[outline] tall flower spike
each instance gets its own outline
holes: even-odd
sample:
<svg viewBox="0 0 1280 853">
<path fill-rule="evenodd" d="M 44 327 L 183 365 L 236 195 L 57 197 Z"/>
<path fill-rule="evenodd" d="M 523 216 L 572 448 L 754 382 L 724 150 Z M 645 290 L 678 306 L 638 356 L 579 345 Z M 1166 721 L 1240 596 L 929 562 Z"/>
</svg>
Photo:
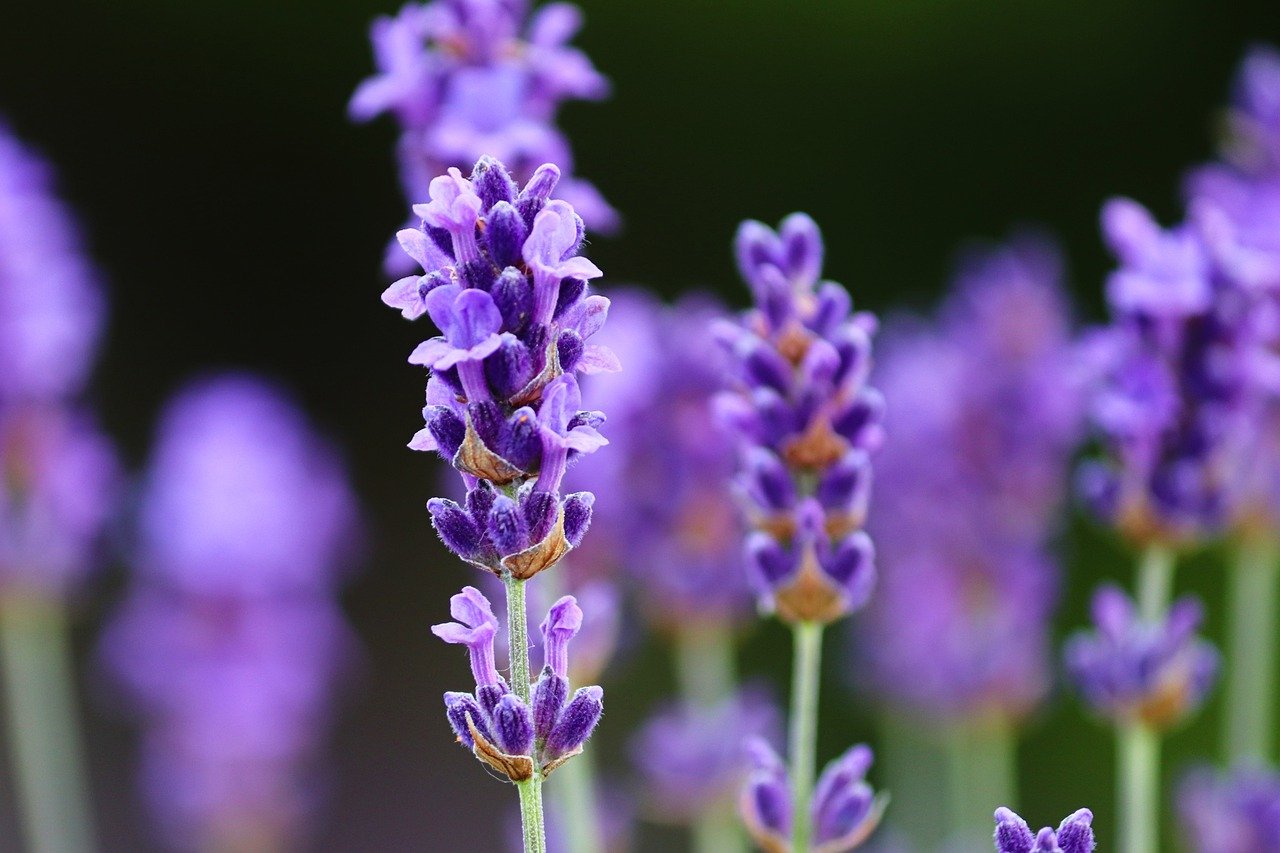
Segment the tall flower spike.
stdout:
<svg viewBox="0 0 1280 853">
<path fill-rule="evenodd" d="M 410 200 L 423 197 L 432 178 L 452 167 L 465 167 L 483 155 L 495 155 L 509 164 L 519 179 L 528 180 L 540 164 L 549 160 L 571 166 L 569 141 L 555 125 L 555 114 L 565 99 L 599 100 L 608 94 L 608 84 L 585 55 L 567 44 L 582 24 L 578 8 L 566 3 L 549 3 L 530 15 L 527 2 L 493 2 L 489 0 L 435 0 L 425 3 L 407 3 L 395 17 L 377 17 L 370 30 L 377 72 L 358 87 L 349 104 L 349 113 L 356 121 L 367 121 L 383 113 L 392 113 L 403 131 L 397 148 L 403 190 Z M 570 177 L 560 186 L 564 198 L 578 207 L 594 228 L 607 231 L 617 226 L 617 215 L 590 183 Z"/>
<path fill-rule="evenodd" d="M 755 296 L 755 307 L 737 323 L 718 323 L 715 330 L 735 361 L 736 382 L 718 400 L 719 413 L 737 435 L 745 456 L 743 492 L 747 518 L 759 529 L 747 539 L 748 564 L 762 610 L 775 611 L 784 621 L 829 623 L 864 604 L 874 579 L 871 542 L 859 529 L 865 509 L 868 470 L 863 458 L 880 445 L 882 400 L 866 383 L 876 322 L 870 314 L 852 312 L 849 294 L 836 283 L 819 281 L 823 246 L 816 224 L 805 215 L 788 216 L 776 233 L 757 221 L 744 223 L 736 238 L 739 267 Z"/>
<path fill-rule="evenodd" d="M 998 853 L 1092 853 L 1096 844 L 1091 824 L 1093 816 L 1089 809 L 1080 809 L 1064 819 L 1056 831 L 1048 827 L 1042 828 L 1034 837 L 1026 822 L 1009 808 L 1001 807 L 996 810 L 995 848 Z"/>
<path fill-rule="evenodd" d="M 483 762 L 505 774 L 513 782 L 526 781 L 538 772 L 544 778 L 581 750 L 603 713 L 603 692 L 598 686 L 584 687 L 568 696 L 567 643 L 581 626 L 582 614 L 573 596 L 565 596 L 553 606 L 542 625 L 549 660 L 532 692 L 532 708 L 510 690 L 493 667 L 493 638 L 499 626 L 486 597 L 474 587 L 466 587 L 451 600 L 451 614 L 459 621 L 433 626 L 432 631 L 444 641 L 468 646 L 477 687 L 474 694 L 451 692 L 444 695 L 447 718 L 459 742 Z"/>
<path fill-rule="evenodd" d="M 1204 615 L 1199 601 L 1188 597 L 1175 602 L 1160 623 L 1154 624 L 1141 620 L 1132 601 L 1118 588 L 1106 586 L 1096 592 L 1093 601 L 1094 632 L 1078 634 L 1069 640 L 1064 653 L 1067 669 L 1087 704 L 1097 713 L 1116 722 L 1140 722 L 1157 730 L 1174 726 L 1200 706 L 1218 675 L 1218 655 L 1210 644 L 1194 635 Z"/>
<path fill-rule="evenodd" d="M 866 841 L 878 826 L 887 802 L 884 797 L 877 797 L 864 778 L 872 762 L 872 751 L 864 745 L 857 745 L 827 765 L 818 779 L 811 807 L 814 830 L 811 849 L 816 853 L 842 853 L 856 848 Z M 769 745 L 761 738 L 751 738 L 746 745 L 751 769 L 740 799 L 740 812 L 753 839 L 762 849 L 771 853 L 791 853 L 792 804 L 785 765 Z"/>
</svg>

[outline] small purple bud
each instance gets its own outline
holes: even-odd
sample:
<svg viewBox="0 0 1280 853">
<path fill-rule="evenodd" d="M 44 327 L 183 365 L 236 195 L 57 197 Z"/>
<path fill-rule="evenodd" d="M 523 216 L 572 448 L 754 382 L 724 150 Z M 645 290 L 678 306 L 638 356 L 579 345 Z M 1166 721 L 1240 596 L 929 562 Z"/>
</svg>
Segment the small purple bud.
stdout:
<svg viewBox="0 0 1280 853">
<path fill-rule="evenodd" d="M 432 523 L 444 544 L 451 551 L 464 559 L 472 559 L 479 553 L 481 546 L 480 533 L 470 516 L 455 502 L 447 499 L 434 498 L 426 504 L 432 517 Z"/>
<path fill-rule="evenodd" d="M 748 451 L 745 464 L 745 486 L 748 496 L 763 509 L 776 512 L 793 508 L 796 502 L 796 489 L 790 473 L 777 455 L 766 449 L 756 447 Z"/>
<path fill-rule="evenodd" d="M 780 224 L 778 237 L 782 245 L 782 256 L 784 264 L 784 270 L 793 283 L 808 286 L 816 282 L 821 273 L 824 251 L 820 229 L 811 217 L 802 213 L 788 215 Z"/>
<path fill-rule="evenodd" d="M 484 209 L 490 209 L 500 203 L 510 203 L 515 201 L 518 193 L 518 187 L 502 163 L 490 156 L 483 156 L 477 162 L 470 177 L 476 193 L 481 197 Z"/>
<path fill-rule="evenodd" d="M 447 459 L 452 459 L 465 438 L 465 424 L 455 413 L 445 406 L 434 406 L 427 409 L 428 414 L 426 423 L 431 435 L 435 440 L 441 455 Z"/>
<path fill-rule="evenodd" d="M 555 726 L 568 695 L 568 684 L 567 679 L 554 673 L 550 667 L 545 667 L 535 686 L 533 700 L 533 711 L 535 734 L 540 741 L 549 737 Z"/>
<path fill-rule="evenodd" d="M 1063 853 L 1092 853 L 1096 845 L 1095 837 L 1091 824 L 1093 815 L 1089 809 L 1081 809 L 1066 818 L 1060 825 L 1056 833 L 1058 846 Z"/>
<path fill-rule="evenodd" d="M 537 467 L 542 453 L 542 441 L 535 412 L 530 408 L 524 407 L 514 413 L 510 422 L 510 430 L 502 449 L 501 455 L 515 466 L 527 471 Z"/>
<path fill-rule="evenodd" d="M 564 516 L 564 530 L 566 538 L 571 546 L 576 548 L 580 545 L 590 525 L 595 497 L 592 492 L 575 492 L 566 497 L 563 504 Z"/>
<path fill-rule="evenodd" d="M 455 692 L 446 692 L 444 696 L 447 718 L 456 735 L 463 745 L 470 749 L 474 748 L 474 741 L 467 724 L 468 714 L 476 728 L 487 738 L 491 737 L 486 724 L 486 718 L 480 706 L 470 694 Z"/>
<path fill-rule="evenodd" d="M 486 379 L 500 398 L 508 399 L 524 388 L 533 377 L 532 361 L 526 346 L 513 335 L 508 334 L 503 336 L 503 341 L 497 352 L 485 360 Z"/>
<path fill-rule="evenodd" d="M 854 449 L 846 454 L 841 460 L 824 473 L 818 485 L 816 496 L 824 508 L 830 510 L 848 510 L 865 503 L 870 484 L 871 470 L 870 459 L 864 451 Z"/>
<path fill-rule="evenodd" d="M 792 368 L 775 350 L 757 338 L 747 338 L 745 350 L 742 354 L 743 364 L 749 381 L 754 384 L 771 388 L 781 394 L 787 393 L 792 379 Z"/>
<path fill-rule="evenodd" d="M 504 424 L 501 411 L 493 401 L 480 401 L 467 404 L 467 413 L 476 432 L 483 444 L 491 449 L 497 447 L 503 430 Z"/>
<path fill-rule="evenodd" d="M 1025 821 L 1010 809 L 1003 807 L 996 809 L 995 816 L 996 826 L 994 840 L 998 853 L 1030 853 L 1035 843 L 1035 839 Z"/>
<path fill-rule="evenodd" d="M 571 700 L 565 707 L 556 725 L 547 740 L 546 748 L 550 761 L 572 751 L 583 744 L 593 732 L 603 712 L 603 690 L 596 685 L 578 689 Z"/>
<path fill-rule="evenodd" d="M 517 210 L 528 225 L 532 226 L 535 217 L 542 210 L 560 178 L 560 170 L 550 163 L 538 167 L 521 192 L 516 203 Z"/>
<path fill-rule="evenodd" d="M 549 492 L 533 491 L 522 500 L 525 521 L 528 527 L 531 542 L 540 542 L 550 533 L 558 513 L 559 505 L 555 495 Z"/>
<path fill-rule="evenodd" d="M 575 305 L 585 296 L 587 289 L 587 283 L 584 279 L 572 278 L 565 278 L 562 283 L 553 313 L 553 319 L 558 318 L 567 310 Z"/>
<path fill-rule="evenodd" d="M 519 755 L 528 754 L 533 742 L 533 723 L 529 708 L 515 695 L 510 693 L 503 696 L 495 708 L 492 719 L 494 731 L 498 747 L 509 755 Z"/>
<path fill-rule="evenodd" d="M 503 495 L 497 495 L 487 517 L 487 531 L 491 540 L 501 555 L 514 554 L 525 549 L 530 544 L 527 528 L 515 501 Z"/>
<path fill-rule="evenodd" d="M 491 716 L 499 701 L 503 697 L 511 692 L 505 681 L 500 678 L 496 684 L 484 685 L 478 687 L 475 695 L 478 702 L 485 712 Z"/>
<path fill-rule="evenodd" d="M 794 557 L 775 540 L 767 534 L 758 531 L 749 534 L 746 543 L 746 554 L 749 573 L 753 576 L 753 580 L 761 589 L 771 589 L 793 572 L 796 566 Z"/>
<path fill-rule="evenodd" d="M 491 260 L 499 269 L 511 267 L 521 262 L 521 250 L 528 233 L 528 228 L 513 205 L 503 200 L 494 206 L 487 217 L 485 234 Z"/>
<path fill-rule="evenodd" d="M 532 286 L 527 277 L 514 267 L 508 265 L 495 280 L 491 288 L 491 295 L 503 319 L 504 327 L 517 333 L 524 330 L 533 308 Z"/>
<path fill-rule="evenodd" d="M 567 677 L 568 667 L 567 643 L 581 630 L 583 616 L 582 612 L 573 596 L 562 596 L 550 609 L 540 627 L 544 640 L 544 665 L 549 668 L 558 676 Z"/>
<path fill-rule="evenodd" d="M 561 367 L 566 373 L 574 369 L 586 349 L 583 340 L 575 330 L 565 330 L 557 340 L 557 352 Z"/>
<path fill-rule="evenodd" d="M 846 288 L 832 282 L 826 282 L 818 289 L 814 314 L 808 322 L 809 327 L 818 335 L 825 338 L 834 336 L 840 324 L 849 314 L 852 309 L 852 300 Z"/>
</svg>

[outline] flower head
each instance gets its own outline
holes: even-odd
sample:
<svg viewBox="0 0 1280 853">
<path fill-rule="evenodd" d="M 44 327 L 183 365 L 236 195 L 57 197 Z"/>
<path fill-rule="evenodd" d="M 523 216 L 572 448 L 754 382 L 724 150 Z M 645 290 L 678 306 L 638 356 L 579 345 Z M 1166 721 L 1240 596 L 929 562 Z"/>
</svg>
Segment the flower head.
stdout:
<svg viewBox="0 0 1280 853">
<path fill-rule="evenodd" d="M 1197 853 L 1250 853 L 1274 848 L 1280 840 L 1280 775 L 1273 771 L 1243 766 L 1222 774 L 1208 768 L 1195 769 L 1183 779 L 1178 790 L 1177 809 L 1188 840 Z"/>
<path fill-rule="evenodd" d="M 431 178 L 451 167 L 466 167 L 483 155 L 494 155 L 507 162 L 521 179 L 529 179 L 540 164 L 550 160 L 569 167 L 571 160 L 568 141 L 554 123 L 560 104 L 567 99 L 600 99 L 608 95 L 608 84 L 583 53 L 567 45 L 582 24 L 579 9 L 567 3 L 550 3 L 529 15 L 528 3 L 509 0 L 435 0 L 423 3 L 408 2 L 395 17 L 377 17 L 370 30 L 377 73 L 359 85 L 348 106 L 352 119 L 365 122 L 386 111 L 395 115 L 402 131 L 398 151 L 405 194 L 411 198 L 421 197 L 435 182 Z M 617 215 L 588 182 L 569 178 L 562 187 L 564 198 L 579 207 L 596 228 L 607 230 L 617 225 Z"/>
<path fill-rule="evenodd" d="M 859 531 L 869 482 L 865 456 L 881 444 L 882 399 L 867 383 L 875 319 L 865 313 L 852 314 L 849 294 L 834 282 L 819 282 L 823 244 L 815 223 L 799 213 L 787 218 L 776 233 L 758 222 L 743 223 L 736 241 L 740 270 L 754 292 L 755 308 L 738 323 L 720 322 L 716 334 L 733 355 L 735 382 L 718 400 L 719 413 L 736 434 L 744 450 L 744 495 L 748 517 L 758 529 L 747 540 L 749 565 L 762 609 L 775 610 L 784 620 L 830 622 L 865 603 L 873 576 L 870 540 Z"/>
<path fill-rule="evenodd" d="M 1094 632 L 1078 634 L 1069 641 L 1064 653 L 1067 669 L 1086 702 L 1095 712 L 1118 721 L 1138 720 L 1153 727 L 1166 728 L 1177 723 L 1198 708 L 1215 681 L 1218 671 L 1218 655 L 1210 644 L 1194 635 L 1204 615 L 1199 601 L 1188 597 L 1175 602 L 1160 622 L 1149 622 L 1140 618 L 1132 601 L 1116 587 L 1106 586 L 1096 592 L 1093 601 Z"/>
<path fill-rule="evenodd" d="M 1001 807 L 995 811 L 995 847 L 998 853 L 1092 853 L 1096 844 L 1091 824 L 1093 816 L 1089 809 L 1081 809 L 1064 818 L 1056 831 L 1048 827 L 1043 828 L 1034 836 L 1024 820 L 1008 808 Z"/>
<path fill-rule="evenodd" d="M 813 850 L 819 853 L 840 853 L 859 847 L 876 830 L 886 804 L 885 799 L 877 797 L 865 778 L 873 759 L 871 749 L 859 744 L 828 764 L 818 778 L 811 804 L 814 831 Z M 740 800 L 740 810 L 751 836 L 763 849 L 783 853 L 791 851 L 792 800 L 785 765 L 766 741 L 756 738 L 748 741 L 747 747 L 751 770 Z"/>
</svg>

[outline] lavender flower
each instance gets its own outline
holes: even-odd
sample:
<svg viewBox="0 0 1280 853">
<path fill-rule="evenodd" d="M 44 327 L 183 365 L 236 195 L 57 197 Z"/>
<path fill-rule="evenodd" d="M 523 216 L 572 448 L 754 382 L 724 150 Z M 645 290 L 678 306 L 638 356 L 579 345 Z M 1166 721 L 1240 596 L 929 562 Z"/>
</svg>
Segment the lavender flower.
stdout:
<svg viewBox="0 0 1280 853">
<path fill-rule="evenodd" d="M 871 750 L 864 745 L 857 745 L 827 765 L 818 779 L 812 802 L 813 835 L 812 848 L 815 853 L 839 853 L 859 847 L 877 827 L 886 804 L 883 798 L 877 798 L 865 778 L 873 758 Z M 792 849 L 791 840 L 792 804 L 786 767 L 766 741 L 756 738 L 747 743 L 751 771 L 741 797 L 740 811 L 752 837 L 763 850 L 789 853 Z"/>
<path fill-rule="evenodd" d="M 706 326 L 725 311 L 704 295 L 689 296 L 669 308 L 644 291 L 624 289 L 611 294 L 615 318 L 598 336 L 627 365 L 625 381 L 592 383 L 589 388 L 594 401 L 609 412 L 610 452 L 585 458 L 567 477 L 571 483 L 611 497 L 593 516 L 593 535 L 580 562 L 623 571 L 650 622 L 672 632 L 700 626 L 732 624 L 749 610 L 750 598 L 741 564 L 741 532 L 736 507 L 724 488 L 734 471 L 735 457 L 728 434 L 712 413 L 711 402 L 728 366 L 727 354 L 705 334 Z"/>
<path fill-rule="evenodd" d="M 335 683 L 354 644 L 333 595 L 339 570 L 348 561 L 355 520 L 355 503 L 333 451 L 314 436 L 301 414 L 273 387 L 244 375 L 202 381 L 180 392 L 165 413 L 144 490 L 133 588 L 102 639 L 104 660 L 124 686 L 144 725 L 142 775 L 143 790 L 169 843 L 182 848 L 240 847 L 249 844 L 285 845 L 302 833 L 307 814 L 316 805 L 309 781 L 323 741 Z"/>
<path fill-rule="evenodd" d="M 1089 809 L 1081 809 L 1066 817 L 1055 831 L 1048 827 L 1043 828 L 1034 836 L 1024 820 L 1008 808 L 1001 807 L 995 811 L 995 846 L 998 853 L 1092 853 L 1096 844 L 1091 824 L 1093 816 Z"/>
<path fill-rule="evenodd" d="M 758 222 L 745 222 L 736 236 L 739 267 L 755 296 L 755 308 L 738 323 L 718 323 L 718 336 L 734 355 L 736 387 L 719 398 L 719 413 L 732 428 L 746 451 L 739 487 L 756 531 L 747 538 L 748 569 L 761 606 L 790 622 L 830 622 L 864 604 L 875 578 L 871 540 L 860 530 L 870 472 L 868 454 L 880 445 L 882 400 L 866 383 L 876 321 L 867 313 L 852 313 L 850 296 L 839 284 L 819 281 L 823 249 L 816 223 L 799 213 L 783 221 L 777 233 Z"/>
<path fill-rule="evenodd" d="M 1040 237 L 1021 236 L 1006 245 L 967 255 L 949 295 L 933 321 L 905 317 L 891 324 L 883 336 L 875 380 L 893 402 L 885 421 L 890 436 L 878 462 L 878 508 L 869 525 L 880 546 L 881 588 L 856 635 L 867 679 L 890 703 L 930 718 L 1021 717 L 1033 709 L 1049 688 L 1049 625 L 1056 597 L 1058 568 L 1049 548 L 1065 498 L 1069 461 L 1082 424 L 1082 399 L 1073 381 L 1074 355 L 1057 251 Z"/>
<path fill-rule="evenodd" d="M 103 331 L 106 308 L 101 282 L 87 260 L 73 216 L 54 194 L 52 169 L 33 152 L 23 146 L 0 120 L 0 365 L 0 408 L 11 406 L 18 400 L 62 400 L 80 392 L 91 369 Z"/>
<path fill-rule="evenodd" d="M 1245 766 L 1220 775 L 1209 768 L 1195 770 L 1183 779 L 1178 792 L 1178 809 L 1190 848 L 1197 853 L 1250 853 L 1274 848 L 1280 840 L 1280 773 Z"/>
<path fill-rule="evenodd" d="M 689 823 L 732 802 L 749 770 L 741 748 L 746 737 L 772 739 L 778 736 L 781 721 L 773 703 L 764 692 L 746 690 L 716 705 L 700 706 L 688 702 L 666 707 L 651 717 L 633 738 L 631 744 L 632 763 L 641 773 L 650 814 L 664 822 Z"/>
<path fill-rule="evenodd" d="M 1100 715 L 1119 722 L 1139 721 L 1152 728 L 1163 729 L 1173 726 L 1199 707 L 1216 679 L 1219 658 L 1211 645 L 1193 635 L 1203 618 L 1200 603 L 1189 597 L 1175 602 L 1159 625 L 1141 621 L 1131 600 L 1116 587 L 1104 586 L 1095 593 L 1092 609 L 1096 632 L 1078 634 L 1068 642 L 1064 654 L 1068 671 L 1087 704 Z"/>
<path fill-rule="evenodd" d="M 498 672 L 494 660 L 494 639 L 499 625 L 487 598 L 475 587 L 466 587 L 451 599 L 450 613 L 458 621 L 434 625 L 431 631 L 446 642 L 467 646 L 476 687 L 474 693 L 445 693 L 446 715 L 460 743 L 480 760 L 503 773 L 514 783 L 530 779 L 537 767 L 544 778 L 580 751 L 603 713 L 602 691 L 598 686 L 583 687 L 569 695 L 567 645 L 582 626 L 583 613 L 572 596 L 564 596 L 553 605 L 541 626 L 546 657 L 542 674 L 533 687 L 530 705 L 513 693 Z"/>
<path fill-rule="evenodd" d="M 609 300 L 588 294 L 586 281 L 601 274 L 591 262 L 576 254 L 582 238 L 582 223 L 567 203 L 547 200 L 559 174 L 555 166 L 543 165 L 521 192 L 500 163 L 484 157 L 467 180 L 455 169 L 431 183 L 431 202 L 417 207 L 423 227 L 399 232 L 402 246 L 422 267 L 425 274 L 396 281 L 382 297 L 411 320 L 426 312 L 443 333 L 419 345 L 409 360 L 433 370 L 427 386 L 426 426 L 409 445 L 416 450 L 437 450 L 462 474 L 469 493 L 462 503 L 438 497 L 429 503 L 434 525 L 448 547 L 466 561 L 497 574 L 526 579 L 556 563 L 583 539 L 595 499 L 588 491 L 559 496 L 568 463 L 608 443 L 596 429 L 605 421 L 602 413 L 581 410 L 581 395 L 573 372 L 592 373 L 619 369 L 611 351 L 586 341 L 605 324 Z"/>
<path fill-rule="evenodd" d="M 521 180 L 531 178 L 539 164 L 550 161 L 571 167 L 569 142 L 553 123 L 560 104 L 567 99 L 600 99 L 608 95 L 608 84 L 583 53 L 567 45 L 581 25 L 580 10 L 568 3 L 550 3 L 530 15 L 528 0 L 436 0 L 424 4 L 407 3 L 395 17 L 378 17 L 370 29 L 378 72 L 359 86 L 349 105 L 351 117 L 363 122 L 387 111 L 397 117 L 402 133 L 398 146 L 403 189 L 410 200 L 423 197 L 432 178 L 450 167 L 465 167 L 486 154 L 506 162 Z M 608 230 L 617 226 L 617 215 L 590 183 L 569 178 L 560 186 L 563 197 L 573 203 L 594 228 Z"/>
</svg>

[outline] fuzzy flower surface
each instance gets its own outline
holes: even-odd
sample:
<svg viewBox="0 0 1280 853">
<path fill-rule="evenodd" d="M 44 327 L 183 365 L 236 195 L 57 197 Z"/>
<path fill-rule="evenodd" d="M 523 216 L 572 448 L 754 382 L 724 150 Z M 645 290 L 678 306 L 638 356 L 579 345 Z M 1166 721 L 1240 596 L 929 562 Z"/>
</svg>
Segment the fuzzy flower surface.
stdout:
<svg viewBox="0 0 1280 853">
<path fill-rule="evenodd" d="M 310 782 L 320 762 L 337 682 L 349 664 L 355 643 L 336 598 L 339 579 L 350 562 L 358 509 L 334 449 L 318 438 L 302 413 L 274 386 L 245 374 L 204 379 L 180 391 L 165 410 L 141 495 L 140 519 L 131 588 L 104 634 L 100 652 L 142 725 L 141 786 L 165 841 L 178 849 L 236 849 L 255 844 L 287 846 L 299 843 L 318 802 Z"/>
<path fill-rule="evenodd" d="M 1158 730 L 1174 726 L 1200 707 L 1215 682 L 1219 668 L 1219 656 L 1211 644 L 1195 635 L 1204 615 L 1198 600 L 1188 597 L 1175 601 L 1161 621 L 1154 623 L 1141 619 L 1132 600 L 1116 587 L 1104 586 L 1095 593 L 1092 605 L 1094 631 L 1078 633 L 1068 641 L 1064 653 L 1067 670 L 1085 702 L 1099 715 L 1118 722 L 1141 722 Z"/>
<path fill-rule="evenodd" d="M 350 116 L 363 122 L 385 113 L 395 117 L 401 133 L 397 148 L 402 187 L 409 200 L 423 198 L 433 177 L 452 167 L 465 168 L 485 154 L 504 161 L 521 180 L 528 180 L 543 162 L 556 162 L 568 171 L 573 161 L 569 142 L 555 122 L 559 107 L 567 100 L 606 98 L 610 85 L 583 53 L 569 44 L 583 23 L 580 10 L 572 4 L 554 1 L 531 11 L 529 0 L 435 0 L 425 3 L 407 2 L 396 15 L 376 18 L 370 31 L 377 71 L 357 88 L 349 104 Z M 589 182 L 567 177 L 560 187 L 561 196 L 578 208 L 594 229 L 607 230 L 617 227 L 618 215 Z"/>
<path fill-rule="evenodd" d="M 383 301 L 411 320 L 426 314 L 441 333 L 416 347 L 409 360 L 428 369 L 426 425 L 410 442 L 411 449 L 438 452 L 461 474 L 468 493 L 462 502 L 436 497 L 427 505 L 444 544 L 462 559 L 497 575 L 527 579 L 555 564 L 582 540 L 591 519 L 594 497 L 591 492 L 560 493 L 569 464 L 609 443 L 600 432 L 604 414 L 584 409 L 576 375 L 616 371 L 620 367 L 613 352 L 589 339 L 605 325 L 610 300 L 590 293 L 587 282 L 602 275 L 598 267 L 579 254 L 584 226 L 570 205 L 548 198 L 560 174 L 554 165 L 544 164 L 521 190 L 501 163 L 484 157 L 467 179 L 455 168 L 431 182 L 430 201 L 415 208 L 423 224 L 399 233 L 400 245 L 421 267 L 423 273 L 398 280 L 383 295 Z"/>
<path fill-rule="evenodd" d="M 751 595 L 741 566 L 741 524 L 737 506 L 725 487 L 737 463 L 730 435 L 713 414 L 712 403 L 728 366 L 729 354 L 706 334 L 706 327 L 726 311 L 708 296 L 690 295 L 669 306 L 642 290 L 624 288 L 611 291 L 611 322 L 596 336 L 627 366 L 620 381 L 591 382 L 588 387 L 593 403 L 608 411 L 609 451 L 587 457 L 568 474 L 569 483 L 610 497 L 593 515 L 592 534 L 580 562 L 613 569 L 639 600 L 648 621 L 666 631 L 688 630 L 693 626 L 724 626 L 740 621 L 751 612 Z"/>
<path fill-rule="evenodd" d="M 878 325 L 870 314 L 853 311 L 850 296 L 841 285 L 820 279 L 824 249 L 817 225 L 802 213 L 786 218 L 776 231 L 758 222 L 745 222 L 738 231 L 736 247 L 740 272 L 752 290 L 755 306 L 738 321 L 716 323 L 716 333 L 734 361 L 730 388 L 717 399 L 718 412 L 743 449 L 737 487 L 753 530 L 746 539 L 747 569 L 761 609 L 778 614 L 784 621 L 829 623 L 864 605 L 875 582 L 874 553 L 870 538 L 862 531 L 870 490 L 870 454 L 881 446 L 883 399 L 866 381 L 871 367 L 871 339 Z"/>
<path fill-rule="evenodd" d="M 1189 848 L 1197 853 L 1245 853 L 1273 849 L 1280 843 L 1280 775 L 1274 771 L 1248 767 L 1240 767 L 1221 773 L 1209 768 L 1194 769 L 1180 782 L 1177 798 L 1177 809 Z"/>
<path fill-rule="evenodd" d="M 1083 428 L 1083 398 L 1073 378 L 1075 353 L 1058 252 L 1041 237 L 1023 234 L 1005 245 L 976 249 L 964 257 L 950 293 L 933 318 L 901 317 L 890 322 L 881 336 L 874 380 L 892 403 L 886 415 L 887 441 L 877 460 L 877 501 L 868 526 L 878 543 L 879 589 L 853 638 L 864 664 L 856 670 L 888 705 L 936 721 L 992 716 L 1016 720 L 1035 708 L 1050 686 L 1051 643 L 1048 629 L 1057 596 L 1059 569 L 1051 547 L 1067 492 L 1071 454 Z"/>
<path fill-rule="evenodd" d="M 1091 824 L 1093 817 L 1091 810 L 1081 809 L 1066 817 L 1056 830 L 1046 827 L 1033 834 L 1025 820 L 1008 808 L 1001 807 L 995 811 L 996 830 L 994 840 L 997 853 L 1093 853 L 1096 843 Z"/>
<path fill-rule="evenodd" d="M 545 777 L 581 751 L 603 713 L 603 692 L 599 686 L 582 687 L 571 693 L 568 680 L 568 645 L 582 627 L 583 615 L 573 596 L 565 596 L 552 605 L 540 627 L 543 638 L 544 668 L 533 686 L 529 705 L 513 692 L 496 669 L 494 643 L 499 625 L 488 599 L 475 587 L 466 587 L 449 602 L 453 621 L 432 626 L 432 632 L 446 642 L 467 647 L 476 688 L 472 693 L 450 692 L 444 695 L 446 715 L 460 744 L 472 751 L 476 758 L 518 783 L 531 778 L 536 771 Z"/>
<path fill-rule="evenodd" d="M 866 745 L 857 745 L 827 765 L 818 778 L 811 805 L 814 830 L 812 850 L 816 853 L 840 853 L 860 847 L 877 828 L 887 802 L 877 797 L 865 778 L 873 760 L 873 754 Z M 792 803 L 787 770 L 781 759 L 763 739 L 752 738 L 746 744 L 750 766 L 748 778 L 740 798 L 740 813 L 754 841 L 767 853 L 787 853 L 791 852 Z"/>
</svg>

